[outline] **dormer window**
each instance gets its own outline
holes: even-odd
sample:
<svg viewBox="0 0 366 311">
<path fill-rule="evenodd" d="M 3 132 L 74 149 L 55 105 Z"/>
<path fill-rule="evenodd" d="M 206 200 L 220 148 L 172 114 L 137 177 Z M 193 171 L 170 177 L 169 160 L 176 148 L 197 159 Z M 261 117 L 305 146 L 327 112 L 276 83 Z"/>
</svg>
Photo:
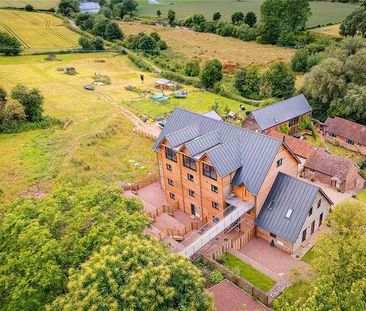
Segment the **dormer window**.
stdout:
<svg viewBox="0 0 366 311">
<path fill-rule="evenodd" d="M 184 166 L 193 170 L 196 171 L 196 161 L 190 157 L 189 157 L 185 155 L 183 155 L 183 164 Z"/>
<path fill-rule="evenodd" d="M 271 200 L 268 206 L 268 209 L 271 210 L 272 210 L 274 203 L 274 202 L 275 201 Z"/>
<path fill-rule="evenodd" d="M 172 161 L 177 162 L 177 156 L 175 151 L 167 147 L 165 147 L 165 152 L 166 158 Z"/>
<path fill-rule="evenodd" d="M 217 180 L 217 174 L 215 168 L 207 164 L 203 163 L 203 175 L 212 179 Z"/>
<path fill-rule="evenodd" d="M 279 167 L 283 164 L 283 159 L 282 158 L 278 160 L 277 159 L 276 166 Z"/>
</svg>

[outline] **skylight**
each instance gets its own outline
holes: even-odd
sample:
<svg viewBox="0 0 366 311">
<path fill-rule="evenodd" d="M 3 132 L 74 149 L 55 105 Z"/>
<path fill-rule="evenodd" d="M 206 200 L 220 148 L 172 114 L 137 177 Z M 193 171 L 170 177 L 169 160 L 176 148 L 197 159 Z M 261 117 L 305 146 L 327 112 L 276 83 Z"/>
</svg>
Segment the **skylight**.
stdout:
<svg viewBox="0 0 366 311">
<path fill-rule="evenodd" d="M 280 121 L 276 118 L 274 119 L 275 123 L 278 123 Z"/>
<path fill-rule="evenodd" d="M 291 209 L 290 208 L 287 212 L 285 217 L 289 219 L 292 214 L 293 210 Z"/>
<path fill-rule="evenodd" d="M 271 200 L 268 206 L 268 209 L 271 210 L 273 208 L 274 202 L 275 201 Z"/>
</svg>

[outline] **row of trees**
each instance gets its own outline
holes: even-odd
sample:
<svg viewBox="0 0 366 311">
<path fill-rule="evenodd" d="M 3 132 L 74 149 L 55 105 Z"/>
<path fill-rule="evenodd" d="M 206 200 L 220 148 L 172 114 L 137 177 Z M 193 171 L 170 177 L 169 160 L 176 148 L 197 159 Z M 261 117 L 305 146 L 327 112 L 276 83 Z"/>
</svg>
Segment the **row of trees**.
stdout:
<svg viewBox="0 0 366 311">
<path fill-rule="evenodd" d="M 362 5 L 358 8 L 345 19 L 342 23 L 340 27 L 340 34 L 344 36 L 350 36 L 361 35 L 362 37 L 366 37 L 366 22 L 365 24 L 366 16 L 366 1 L 363 1 Z"/>
<path fill-rule="evenodd" d="M 18 124 L 28 122 L 40 122 L 43 118 L 43 97 L 38 89 L 30 89 L 23 85 L 20 84 L 12 89 L 10 98 L 9 99 L 7 93 L 4 88 L 0 87 L 0 131 L 7 131 L 8 129 L 16 127 Z"/>
<path fill-rule="evenodd" d="M 143 32 L 141 32 L 135 35 L 129 35 L 125 41 L 124 44 L 126 48 L 130 49 L 135 51 L 142 52 L 149 55 L 154 55 L 159 54 L 159 51 L 168 49 L 168 47 L 165 41 L 161 39 L 157 32 L 153 32 L 149 35 Z"/>
<path fill-rule="evenodd" d="M 144 236 L 141 231 L 149 224 L 146 218 L 141 212 L 143 206 L 137 199 L 121 197 L 120 190 L 97 184 L 92 184 L 79 188 L 67 183 L 61 185 L 49 196 L 41 200 L 24 199 L 15 201 L 5 207 L 4 214 L 0 221 L 0 284 L 1 291 L 0 304 L 4 310 L 33 310 L 44 309 L 47 305 L 52 310 L 78 309 L 119 310 L 213 310 L 212 302 L 204 289 L 204 282 L 199 272 L 187 259 L 170 253 L 163 245 Z"/>
<path fill-rule="evenodd" d="M 310 284 L 301 294 L 300 299 L 294 300 L 289 294 L 285 294 L 275 301 L 274 306 L 276 310 L 292 311 L 319 310 L 365 310 L 366 308 L 366 234 L 365 230 L 366 224 L 366 212 L 365 207 L 361 202 L 351 201 L 346 201 L 337 205 L 332 211 L 329 218 L 330 227 L 330 231 L 319 239 L 314 249 L 316 256 L 315 263 L 318 275 L 315 281 Z"/>
</svg>

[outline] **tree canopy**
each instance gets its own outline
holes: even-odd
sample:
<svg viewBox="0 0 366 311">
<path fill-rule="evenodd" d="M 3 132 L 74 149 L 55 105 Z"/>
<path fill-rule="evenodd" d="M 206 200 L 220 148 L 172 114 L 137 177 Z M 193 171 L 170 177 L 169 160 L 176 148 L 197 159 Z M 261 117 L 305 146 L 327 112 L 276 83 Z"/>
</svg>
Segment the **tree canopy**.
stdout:
<svg viewBox="0 0 366 311">
<path fill-rule="evenodd" d="M 200 77 L 202 85 L 207 88 L 210 88 L 214 86 L 216 82 L 222 81 L 221 80 L 223 76 L 222 69 L 222 65 L 219 60 L 215 59 L 213 60 L 207 61 L 204 65 L 201 71 Z"/>
<path fill-rule="evenodd" d="M 366 37 L 366 1 L 364 1 L 362 5 L 349 15 L 342 23 L 340 27 L 340 34 L 344 36 L 354 36 L 358 34 L 362 36 L 362 37 Z"/>
<path fill-rule="evenodd" d="M 115 237 L 111 244 L 103 247 L 95 253 L 77 270 L 70 270 L 67 294 L 54 301 L 51 310 L 88 310 L 92 308 L 103 310 L 173 310 L 213 310 L 212 301 L 204 288 L 204 281 L 198 270 L 185 258 L 171 253 L 157 241 L 129 235 L 125 238 Z"/>
<path fill-rule="evenodd" d="M 22 48 L 21 44 L 18 39 L 12 36 L 6 32 L 0 31 L 0 53 L 2 53 L 7 56 L 11 56 L 19 54 L 22 50 Z"/>
<path fill-rule="evenodd" d="M 0 260 L 2 264 L 0 268 L 0 287 L 2 291 L 0 298 L 0 305 L 6 309 L 31 310 L 37 309 L 51 302 L 66 289 L 69 268 L 76 268 L 103 245 L 107 244 L 116 236 L 124 236 L 128 233 L 140 234 L 147 224 L 146 218 L 140 213 L 142 206 L 138 201 L 122 197 L 117 189 L 106 188 L 100 185 L 92 185 L 77 189 L 72 184 L 63 184 L 52 195 L 41 200 L 20 199 L 15 201 L 5 208 L 5 215 L 0 222 Z"/>
<path fill-rule="evenodd" d="M 59 4 L 58 11 L 61 14 L 65 16 L 70 17 L 75 13 L 79 12 L 79 5 L 80 5 L 78 0 L 61 0 Z"/>
</svg>

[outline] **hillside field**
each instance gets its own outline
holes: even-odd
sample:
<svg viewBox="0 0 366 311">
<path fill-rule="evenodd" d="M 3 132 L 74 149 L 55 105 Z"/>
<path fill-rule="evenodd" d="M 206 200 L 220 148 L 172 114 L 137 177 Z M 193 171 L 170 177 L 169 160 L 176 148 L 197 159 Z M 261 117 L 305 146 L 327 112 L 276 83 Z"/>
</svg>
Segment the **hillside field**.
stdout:
<svg viewBox="0 0 366 311">
<path fill-rule="evenodd" d="M 221 12 L 224 20 L 229 20 L 231 16 L 234 12 L 241 11 L 243 12 L 254 11 L 259 17 L 260 13 L 260 7 L 264 0 L 247 0 L 245 1 L 231 0 L 162 0 L 139 0 L 140 5 L 139 6 L 138 14 L 143 15 L 156 15 L 156 11 L 160 9 L 165 17 L 169 9 L 176 11 L 178 18 L 183 18 L 198 13 L 204 14 L 208 20 L 212 18 L 213 13 L 217 12 Z M 330 23 L 340 22 L 355 9 L 356 5 L 336 2 L 311 1 L 310 3 L 313 14 L 310 18 L 307 26 L 311 27 L 319 25 L 323 25 Z"/>
<path fill-rule="evenodd" d="M 264 45 L 253 42 L 247 42 L 234 38 L 228 37 L 224 37 L 209 33 L 202 33 L 196 32 L 186 29 L 146 25 L 139 23 L 127 23 L 121 22 L 119 23 L 125 35 L 136 34 L 142 31 L 148 33 L 156 30 L 164 41 L 165 40 L 172 51 L 181 55 L 187 58 L 195 58 L 201 61 L 209 59 L 217 58 L 226 66 L 238 67 L 242 66 L 246 66 L 253 63 L 261 66 L 265 66 L 280 58 L 289 61 L 295 53 L 295 49 L 281 47 L 272 45 Z"/>
<path fill-rule="evenodd" d="M 0 0 L 0 7 L 5 7 L 24 8 L 26 4 L 30 4 L 36 9 L 44 9 L 57 8 L 59 1 L 57 0 Z"/>
<path fill-rule="evenodd" d="M 50 14 L 42 13 L 0 9 L 0 30 L 5 31 L 18 38 L 24 49 L 23 53 L 27 54 L 29 53 L 49 51 L 74 48 L 78 47 L 79 34 L 71 30 L 65 26 L 63 20 Z"/>
</svg>

